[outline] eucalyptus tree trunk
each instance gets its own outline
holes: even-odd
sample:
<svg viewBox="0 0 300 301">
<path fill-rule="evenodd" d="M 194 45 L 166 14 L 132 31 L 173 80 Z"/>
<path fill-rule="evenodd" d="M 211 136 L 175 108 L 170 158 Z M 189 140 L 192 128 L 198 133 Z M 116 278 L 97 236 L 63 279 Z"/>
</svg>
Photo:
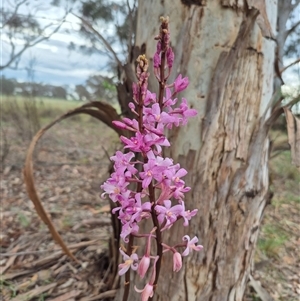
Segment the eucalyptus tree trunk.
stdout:
<svg viewBox="0 0 300 301">
<path fill-rule="evenodd" d="M 168 155 L 190 172 L 186 182 L 192 189 L 186 200 L 186 207 L 199 209 L 197 216 L 193 218 L 188 229 L 175 224 L 169 236 L 163 237 L 171 245 L 177 243 L 186 232 L 198 236 L 204 250 L 184 259 L 184 267 L 180 273 L 172 273 L 172 261 L 168 254 L 164 255 L 160 279 L 153 300 L 213 301 L 242 300 L 250 272 L 260 225 L 264 210 L 270 198 L 268 170 L 268 109 L 273 87 L 274 40 L 265 38 L 274 32 L 277 14 L 277 0 L 265 1 L 254 0 L 242 1 L 238 0 L 182 1 L 177 0 L 139 1 L 136 45 L 146 50 L 146 57 L 152 57 L 155 51 L 154 37 L 158 32 L 160 16 L 170 16 L 171 43 L 175 53 L 174 73 L 170 83 L 179 72 L 189 77 L 190 84 L 183 96 L 187 98 L 192 107 L 198 110 L 198 119 L 191 120 L 187 126 L 171 132 L 169 136 L 172 145 Z M 132 289 L 128 300 L 138 300 L 137 293 Z M 158 87 L 153 78 L 150 84 L 152 90 Z"/>
</svg>

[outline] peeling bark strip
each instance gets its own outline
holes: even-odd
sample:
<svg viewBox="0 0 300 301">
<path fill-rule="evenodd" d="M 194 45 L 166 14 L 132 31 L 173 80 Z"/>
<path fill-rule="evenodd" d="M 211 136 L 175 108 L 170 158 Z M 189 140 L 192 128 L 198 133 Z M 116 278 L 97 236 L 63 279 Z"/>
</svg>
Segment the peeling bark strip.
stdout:
<svg viewBox="0 0 300 301">
<path fill-rule="evenodd" d="M 298 167 L 300 167 L 300 120 L 295 116 L 293 114 L 289 109 L 285 108 L 284 110 L 286 118 L 287 123 L 288 137 L 289 143 L 291 147 L 292 163 Z"/>
<path fill-rule="evenodd" d="M 257 23 L 259 26 L 264 37 L 273 39 L 274 41 L 275 37 L 269 19 L 267 15 L 266 8 L 266 1 L 268 0 L 247 0 L 248 8 L 251 9 L 255 8 L 256 9 L 259 11 L 259 15 L 257 19 Z"/>
<path fill-rule="evenodd" d="M 245 2 L 248 7 L 247 9 L 252 10 L 256 10 L 259 12 L 259 16 L 258 16 L 256 21 L 260 28 L 264 37 L 269 38 L 275 40 L 275 36 L 272 29 L 270 22 L 267 15 L 266 8 L 266 1 L 268 0 L 246 0 L 246 2 L 243 0 L 221 0 L 221 2 L 222 6 L 226 7 L 230 7 L 239 10 L 244 11 L 246 10 L 245 6 Z"/>
</svg>

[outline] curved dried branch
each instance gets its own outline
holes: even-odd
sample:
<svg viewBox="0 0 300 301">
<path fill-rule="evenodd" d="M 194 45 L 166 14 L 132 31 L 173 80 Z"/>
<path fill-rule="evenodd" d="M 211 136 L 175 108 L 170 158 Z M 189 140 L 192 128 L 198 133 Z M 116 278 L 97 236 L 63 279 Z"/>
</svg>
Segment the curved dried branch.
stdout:
<svg viewBox="0 0 300 301">
<path fill-rule="evenodd" d="M 54 240 L 56 240 L 66 254 L 72 259 L 77 262 L 78 261 L 68 248 L 53 224 L 51 220 L 47 214 L 41 202 L 36 189 L 33 176 L 33 154 L 35 147 L 37 143 L 46 131 L 56 124 L 65 119 L 72 116 L 83 113 L 83 114 L 87 114 L 96 118 L 115 130 L 119 135 L 126 133 L 120 129 L 113 128 L 112 121 L 115 120 L 119 120 L 119 116 L 114 108 L 108 104 L 100 102 L 96 102 L 87 103 L 80 107 L 70 111 L 62 115 L 46 126 L 40 130 L 38 132 L 33 138 L 28 149 L 23 173 L 27 192 L 39 216 L 49 229 L 52 236 Z"/>
</svg>

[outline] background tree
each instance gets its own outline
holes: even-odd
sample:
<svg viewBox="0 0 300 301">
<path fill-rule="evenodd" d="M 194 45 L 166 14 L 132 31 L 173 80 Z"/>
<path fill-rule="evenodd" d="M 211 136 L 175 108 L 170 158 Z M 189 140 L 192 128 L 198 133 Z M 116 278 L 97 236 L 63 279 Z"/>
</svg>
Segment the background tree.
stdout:
<svg viewBox="0 0 300 301">
<path fill-rule="evenodd" d="M 112 78 L 107 77 L 100 75 L 92 75 L 87 79 L 86 84 L 87 88 L 91 91 L 91 94 L 92 100 L 102 100 L 110 102 L 115 102 L 117 97 L 116 92 L 116 88 Z"/>
<path fill-rule="evenodd" d="M 1 77 L 0 93 L 3 95 L 13 95 L 15 88 L 15 80 L 8 79 L 4 76 Z"/>
<path fill-rule="evenodd" d="M 87 101 L 91 99 L 90 93 L 89 93 L 84 85 L 76 85 L 75 90 L 77 94 L 80 101 Z"/>
<path fill-rule="evenodd" d="M 16 68 L 23 53 L 28 49 L 49 38 L 58 31 L 63 23 L 65 18 L 68 13 L 68 9 L 66 9 L 66 15 L 60 20 L 54 22 L 50 22 L 46 25 L 42 25 L 37 21 L 36 16 L 41 6 L 34 4 L 28 0 L 16 0 L 12 1 L 4 0 L 1 9 L 1 25 L 2 35 L 3 51 L 9 54 L 6 61 L 1 61 L 0 70 L 10 67 Z"/>
</svg>

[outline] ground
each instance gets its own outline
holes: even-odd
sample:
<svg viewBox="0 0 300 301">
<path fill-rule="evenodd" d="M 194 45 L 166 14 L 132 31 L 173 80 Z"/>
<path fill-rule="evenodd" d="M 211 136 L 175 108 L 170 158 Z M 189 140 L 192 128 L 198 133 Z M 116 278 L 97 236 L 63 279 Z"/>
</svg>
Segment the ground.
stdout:
<svg viewBox="0 0 300 301">
<path fill-rule="evenodd" d="M 53 102 L 43 100 L 38 104 L 36 115 L 30 104 L 25 107 L 19 99 L 13 106 L 3 105 L 1 144 L 1 221 L 0 244 L 1 248 L 0 267 L 0 283 L 4 301 L 41 300 L 61 301 L 68 300 L 100 300 L 114 295 L 114 291 L 105 292 L 109 276 L 106 272 L 109 264 L 107 249 L 109 235 L 111 231 L 108 201 L 101 199 L 99 186 L 106 178 L 109 165 L 108 157 L 117 146 L 117 135 L 102 124 L 88 117 L 73 117 L 57 125 L 49 131 L 39 143 L 34 156 L 34 165 L 36 185 L 44 206 L 63 238 L 80 263 L 73 262 L 66 257 L 58 246 L 51 238 L 47 228 L 38 217 L 27 195 L 23 181 L 22 170 L 27 147 L 34 131 L 61 113 L 79 104 L 59 101 Z M 245 300 L 271 300 L 265 296 L 270 296 L 275 300 L 295 301 L 299 299 L 300 293 L 299 273 L 300 269 L 299 251 L 300 245 L 299 214 L 300 205 L 299 190 L 300 175 L 296 168 L 291 165 L 290 151 L 286 150 L 278 154 L 273 152 L 270 164 L 273 198 L 271 204 L 267 207 L 258 243 L 254 269 Z M 272 137 L 275 141 L 287 139 L 282 132 L 273 132 Z"/>
</svg>

